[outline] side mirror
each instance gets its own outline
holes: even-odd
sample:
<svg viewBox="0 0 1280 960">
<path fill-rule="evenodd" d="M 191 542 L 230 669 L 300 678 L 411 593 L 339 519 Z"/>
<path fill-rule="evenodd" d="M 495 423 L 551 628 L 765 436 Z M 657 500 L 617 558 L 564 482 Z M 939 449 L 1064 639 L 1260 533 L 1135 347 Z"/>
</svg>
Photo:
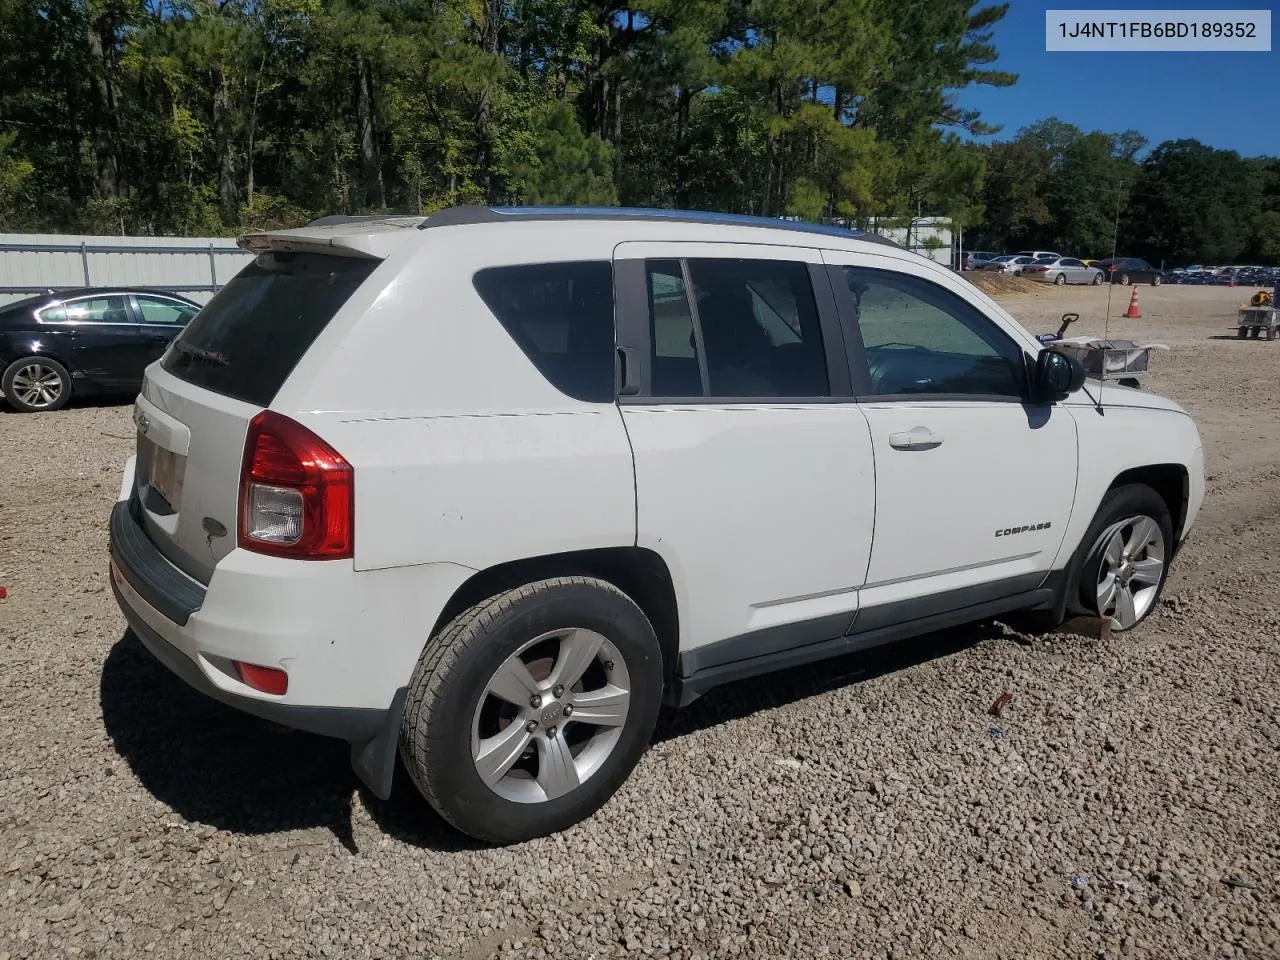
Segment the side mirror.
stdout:
<svg viewBox="0 0 1280 960">
<path fill-rule="evenodd" d="M 1053 349 L 1045 349 L 1038 354 L 1033 375 L 1033 394 L 1037 400 L 1050 401 L 1064 398 L 1080 389 L 1084 384 L 1087 374 L 1085 367 L 1077 358 Z"/>
</svg>

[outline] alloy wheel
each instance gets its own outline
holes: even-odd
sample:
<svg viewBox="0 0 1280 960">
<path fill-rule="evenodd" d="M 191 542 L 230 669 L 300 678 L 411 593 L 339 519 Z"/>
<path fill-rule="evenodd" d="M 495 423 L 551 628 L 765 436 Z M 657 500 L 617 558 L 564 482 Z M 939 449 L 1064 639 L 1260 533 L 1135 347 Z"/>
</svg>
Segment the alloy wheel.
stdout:
<svg viewBox="0 0 1280 960">
<path fill-rule="evenodd" d="M 1113 629 L 1126 631 L 1141 620 L 1154 606 L 1162 583 L 1166 560 L 1164 536 L 1155 520 L 1144 515 L 1131 517 L 1110 526 L 1100 539 L 1101 553 L 1096 590 L 1096 602 L 1099 615 L 1110 619 Z"/>
<path fill-rule="evenodd" d="M 505 660 L 488 681 L 472 718 L 471 755 L 480 779 L 498 795 L 513 802 L 540 803 L 563 797 L 598 771 L 616 747 L 628 716 L 632 683 L 623 657 L 603 635 L 586 629 L 560 629 L 534 638 Z"/>
<path fill-rule="evenodd" d="M 63 377 L 54 369 L 36 360 L 21 367 L 12 378 L 11 386 L 14 394 L 22 403 L 34 409 L 45 409 L 56 402 L 65 388 Z"/>
</svg>

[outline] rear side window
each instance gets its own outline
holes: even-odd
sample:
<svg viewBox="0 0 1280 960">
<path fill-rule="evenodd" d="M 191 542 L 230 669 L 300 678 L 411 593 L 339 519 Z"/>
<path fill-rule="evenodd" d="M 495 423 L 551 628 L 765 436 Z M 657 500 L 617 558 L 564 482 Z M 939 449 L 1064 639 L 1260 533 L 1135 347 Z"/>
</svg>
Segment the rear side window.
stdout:
<svg viewBox="0 0 1280 960">
<path fill-rule="evenodd" d="M 646 263 L 651 334 L 652 396 L 661 397 L 765 398 L 769 397 L 812 398 L 830 396 L 817 310 L 806 264 L 796 261 L 697 258 L 686 261 L 652 260 Z"/>
<path fill-rule="evenodd" d="M 544 377 L 562 393 L 581 401 L 611 403 L 615 398 L 615 344 L 612 264 L 608 261 L 582 261 L 494 267 L 478 271 L 473 280 L 476 291 L 507 332 Z"/>
<path fill-rule="evenodd" d="M 376 260 L 308 253 L 269 252 L 260 255 L 217 292 L 179 336 L 162 362 L 163 368 L 189 383 L 259 406 L 268 406 L 301 358 L 335 314 L 380 263 Z"/>
</svg>

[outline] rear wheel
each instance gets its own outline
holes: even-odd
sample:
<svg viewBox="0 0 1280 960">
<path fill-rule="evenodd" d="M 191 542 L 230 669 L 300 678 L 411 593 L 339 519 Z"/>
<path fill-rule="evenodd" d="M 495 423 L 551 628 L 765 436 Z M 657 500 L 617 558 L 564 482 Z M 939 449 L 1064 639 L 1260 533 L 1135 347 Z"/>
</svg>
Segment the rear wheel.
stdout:
<svg viewBox="0 0 1280 960">
<path fill-rule="evenodd" d="M 1152 280 L 1152 286 L 1157 286 L 1161 285 L 1162 281 L 1162 277 L 1159 275 L 1155 275 Z"/>
<path fill-rule="evenodd" d="M 484 842 L 512 843 L 560 831 L 592 815 L 623 783 L 647 747 L 657 717 L 663 685 L 662 655 L 651 623 L 632 600 L 607 582 L 583 577 L 565 577 L 540 581 L 501 594 L 468 609 L 428 642 L 410 685 L 400 745 L 408 773 L 429 803 L 454 827 Z"/>
<path fill-rule="evenodd" d="M 1240 326 L 1237 330 L 1237 336 L 1239 339 L 1243 339 L 1247 337 L 1248 333 L 1248 328 L 1244 326 Z"/>
<path fill-rule="evenodd" d="M 1119 283 L 1126 286 L 1130 284 L 1130 276 L 1126 273 L 1122 273 L 1119 278 Z"/>
<path fill-rule="evenodd" d="M 1276 336 L 1276 327 L 1268 327 L 1266 334 L 1266 338 L 1269 342 L 1275 340 Z"/>
<path fill-rule="evenodd" d="M 1054 281 L 1055 285 L 1065 285 L 1066 281 L 1065 274 L 1058 274 Z"/>
<path fill-rule="evenodd" d="M 16 410 L 23 412 L 41 412 L 57 410 L 66 405 L 71 395 L 71 378 L 65 367 L 50 358 L 39 356 L 29 356 L 15 361 L 7 367 L 0 379 L 0 386 L 8 403 Z"/>
</svg>

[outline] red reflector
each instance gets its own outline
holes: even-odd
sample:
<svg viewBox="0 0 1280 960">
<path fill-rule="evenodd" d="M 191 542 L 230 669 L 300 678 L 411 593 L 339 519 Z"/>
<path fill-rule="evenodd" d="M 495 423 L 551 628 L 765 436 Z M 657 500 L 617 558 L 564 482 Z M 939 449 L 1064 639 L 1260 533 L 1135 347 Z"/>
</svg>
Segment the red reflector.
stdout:
<svg viewBox="0 0 1280 960">
<path fill-rule="evenodd" d="M 279 669 L 255 665 L 237 661 L 232 661 L 242 682 L 251 687 L 262 692 L 275 695 L 282 695 L 287 692 L 288 684 L 288 678 L 287 673 Z"/>
</svg>

